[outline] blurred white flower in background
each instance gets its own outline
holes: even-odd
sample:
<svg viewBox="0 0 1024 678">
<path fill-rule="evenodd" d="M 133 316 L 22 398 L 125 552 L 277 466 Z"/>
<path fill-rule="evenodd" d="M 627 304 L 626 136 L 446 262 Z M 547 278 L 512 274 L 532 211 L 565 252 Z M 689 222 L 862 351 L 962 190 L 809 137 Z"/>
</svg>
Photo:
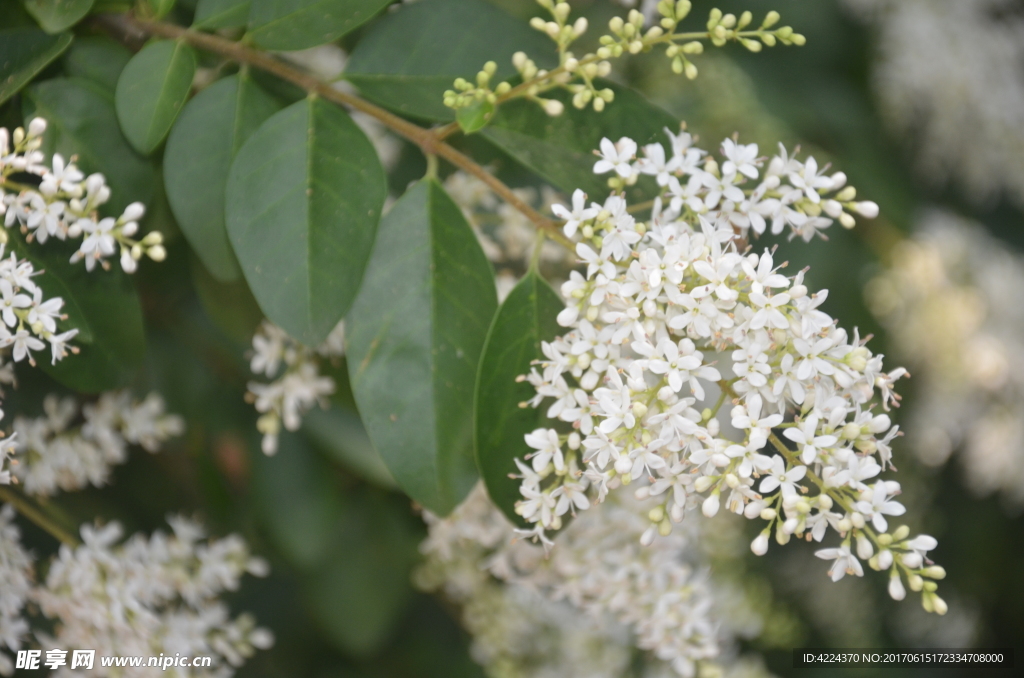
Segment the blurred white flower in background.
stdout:
<svg viewBox="0 0 1024 678">
<path fill-rule="evenodd" d="M 978 496 L 997 492 L 1016 509 L 1024 508 L 1024 305 L 1016 302 L 1024 293 L 1024 258 L 987 234 L 983 226 L 947 212 L 931 210 L 920 219 L 915 237 L 899 243 L 892 255 L 893 266 L 870 282 L 866 292 L 871 309 L 888 330 L 890 343 L 899 359 L 906 361 L 913 375 L 914 401 L 902 419 L 907 430 L 906 443 L 926 465 L 942 466 L 954 451 L 959 450 L 967 484 Z"/>
<path fill-rule="evenodd" d="M 883 113 L 895 132 L 913 142 L 917 164 L 924 175 L 939 183 L 952 179 L 959 183 L 974 202 L 987 201 L 1004 192 L 1019 204 L 1024 204 L 1024 14 L 1015 0 L 844 0 L 846 5 L 876 28 L 876 61 L 873 78 Z"/>
</svg>

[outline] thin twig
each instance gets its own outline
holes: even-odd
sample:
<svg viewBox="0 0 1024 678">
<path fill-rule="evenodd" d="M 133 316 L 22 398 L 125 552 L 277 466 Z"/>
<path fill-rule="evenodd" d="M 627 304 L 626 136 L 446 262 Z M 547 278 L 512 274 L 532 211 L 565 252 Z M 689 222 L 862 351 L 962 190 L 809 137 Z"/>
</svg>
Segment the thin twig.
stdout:
<svg viewBox="0 0 1024 678">
<path fill-rule="evenodd" d="M 36 506 L 27 498 L 7 486 L 0 486 L 0 501 L 11 504 L 19 514 L 32 522 L 62 543 L 72 547 L 77 547 L 81 543 L 75 536 L 58 525 L 46 515 L 41 509 Z"/>
<path fill-rule="evenodd" d="M 324 99 L 367 114 L 418 146 L 424 153 L 438 156 L 481 180 L 497 195 L 525 216 L 551 239 L 571 249 L 573 245 L 564 235 L 556 222 L 546 217 L 517 196 L 510 188 L 473 160 L 440 139 L 432 130 L 423 128 L 404 119 L 355 95 L 338 90 L 329 84 L 286 64 L 267 53 L 215 35 L 199 32 L 169 23 L 146 21 L 125 14 L 121 15 L 101 15 L 95 20 L 105 27 L 128 37 L 141 33 L 171 39 L 181 40 L 197 48 L 217 54 L 242 64 L 248 64 L 272 74 Z"/>
</svg>

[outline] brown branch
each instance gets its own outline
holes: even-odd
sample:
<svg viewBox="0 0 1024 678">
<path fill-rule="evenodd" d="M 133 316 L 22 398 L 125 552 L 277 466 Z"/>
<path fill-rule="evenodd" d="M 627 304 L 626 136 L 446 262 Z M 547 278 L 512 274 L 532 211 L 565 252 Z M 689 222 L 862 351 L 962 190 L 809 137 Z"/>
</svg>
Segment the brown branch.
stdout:
<svg viewBox="0 0 1024 678">
<path fill-rule="evenodd" d="M 522 200 L 506 185 L 472 159 L 444 142 L 432 130 L 423 128 L 357 96 L 340 91 L 310 75 L 288 65 L 267 53 L 215 35 L 199 32 L 169 23 L 146 21 L 126 15 L 100 15 L 96 20 L 102 25 L 130 39 L 134 36 L 149 35 L 170 39 L 181 40 L 197 48 L 220 55 L 236 62 L 250 65 L 272 74 L 324 99 L 371 116 L 393 131 L 420 147 L 425 154 L 432 154 L 440 157 L 483 181 L 493 192 L 525 216 L 551 239 L 571 249 L 574 245 L 564 235 L 556 222 L 546 217 Z"/>
</svg>

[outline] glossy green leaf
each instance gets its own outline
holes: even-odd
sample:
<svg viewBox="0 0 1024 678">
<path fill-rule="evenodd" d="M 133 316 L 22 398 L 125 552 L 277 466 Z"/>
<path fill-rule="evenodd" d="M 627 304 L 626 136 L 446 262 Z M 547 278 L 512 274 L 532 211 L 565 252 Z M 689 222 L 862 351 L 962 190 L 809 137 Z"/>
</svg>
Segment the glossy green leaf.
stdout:
<svg viewBox="0 0 1024 678">
<path fill-rule="evenodd" d="M 196 67 L 196 54 L 185 42 L 165 40 L 151 43 L 134 56 L 125 67 L 118 81 L 115 96 L 117 116 L 127 139 L 141 153 L 148 154 L 155 150 L 167 135 L 187 99 Z"/>
<path fill-rule="evenodd" d="M 103 86 L 112 94 L 122 71 L 132 57 L 131 52 L 122 45 L 109 38 L 98 36 L 77 37 L 65 56 L 64 67 L 68 75 L 85 78 Z"/>
<path fill-rule="evenodd" d="M 17 28 L 0 31 L 0 103 L 4 102 L 16 93 L 44 68 L 64 52 L 72 42 L 72 36 L 68 33 L 52 36 L 36 29 L 26 28 Z"/>
<path fill-rule="evenodd" d="M 322 567 L 307 580 L 305 591 L 308 604 L 329 640 L 339 649 L 350 655 L 364 657 L 378 651 L 388 639 L 412 595 L 410 581 L 411 569 L 416 557 L 416 546 L 421 537 L 413 528 L 407 509 L 391 498 L 364 490 L 349 493 L 346 510 L 336 527 L 334 538 L 335 548 Z"/>
<path fill-rule="evenodd" d="M 337 523 L 343 517 L 345 506 L 339 490 L 332 481 L 331 469 L 327 461 L 310 449 L 300 435 L 283 431 L 280 436 L 278 453 L 269 457 L 256 450 L 253 454 L 253 490 L 259 504 L 261 517 L 275 543 L 294 565 L 307 570 L 323 563 L 329 551 Z"/>
<path fill-rule="evenodd" d="M 443 94 L 458 76 L 472 80 L 488 60 L 496 61 L 497 71 L 491 83 L 497 83 L 516 74 L 510 58 L 516 51 L 525 50 L 542 68 L 556 65 L 554 43 L 527 25 L 484 0 L 420 0 L 388 14 L 372 27 L 350 56 L 345 73 L 346 78 L 357 86 L 363 95 L 381 105 L 413 117 L 437 121 L 455 119 L 454 111 L 443 105 Z"/>
<path fill-rule="evenodd" d="M 561 116 L 550 117 L 535 103 L 520 99 L 501 105 L 491 124 L 480 133 L 486 138 L 541 177 L 568 193 L 579 187 L 596 199 L 608 193 L 607 175 L 594 175 L 592 169 L 595 161 L 593 153 L 604 136 L 616 141 L 625 135 L 641 145 L 655 141 L 667 143 L 664 128 L 677 132 L 680 121 L 630 88 L 599 81 L 598 87 L 610 87 L 615 93 L 615 99 L 598 115 L 592 109 L 580 110 L 572 106 L 570 94 L 563 92 L 552 94 L 566 105 Z M 630 193 L 630 198 L 640 200 L 653 197 L 653 182 L 645 192 L 643 183 Z"/>
<path fill-rule="evenodd" d="M 528 374 L 533 360 L 543 359 L 540 342 L 551 340 L 561 332 L 555 317 L 565 306 L 555 291 L 534 271 L 530 271 L 516 286 L 501 305 L 490 328 L 481 360 L 475 394 L 475 450 L 478 467 L 492 501 L 514 522 L 526 526 L 523 520 L 514 511 L 515 502 L 520 499 L 519 482 L 508 475 L 520 473 L 513 459 L 523 457 L 529 450 L 524 443 L 524 435 L 545 424 L 545 408 L 519 407 L 535 395 L 534 388 L 526 381 L 517 382 L 517 377 Z"/>
<path fill-rule="evenodd" d="M 194 16 L 193 27 L 208 30 L 247 25 L 250 9 L 250 0 L 199 0 Z"/>
<path fill-rule="evenodd" d="M 25 8 L 39 23 L 44 30 L 49 33 L 59 33 L 74 25 L 86 16 L 92 7 L 95 0 L 24 0 Z"/>
<path fill-rule="evenodd" d="M 366 22 L 387 5 L 391 0 L 252 0 L 249 18 L 249 37 L 263 48 L 274 50 L 301 50 L 332 42 Z"/>
<path fill-rule="evenodd" d="M 68 243 L 49 242 L 45 247 L 25 245 L 17 236 L 9 241 L 19 256 L 30 260 L 37 270 L 45 271 L 34 280 L 47 297 L 61 297 L 64 301 L 63 311 L 69 318 L 60 324 L 61 329 L 77 328 L 79 332 L 70 344 L 80 347 L 80 354 L 70 354 L 53 366 L 48 354 L 38 354 L 38 361 L 43 370 L 63 384 L 77 391 L 95 393 L 124 386 L 131 380 L 143 361 L 146 342 L 140 303 L 130 277 L 114 265 L 110 271 L 96 270 L 89 274 L 82 263 L 70 264 L 69 259 L 75 247 Z"/>
<path fill-rule="evenodd" d="M 408 190 L 383 220 L 360 294 L 346 322 L 350 379 L 361 415 L 374 445 L 400 487 L 415 500 L 442 516 L 451 511 L 470 490 L 477 476 L 472 451 L 472 399 L 479 357 L 497 303 L 491 267 L 460 209 L 434 180 L 424 180 Z"/>
<path fill-rule="evenodd" d="M 379 487 L 386 488 L 396 488 L 395 481 L 374 448 L 359 417 L 355 412 L 333 405 L 327 409 L 314 408 L 303 417 L 302 432 L 312 445 L 364 479 Z"/>
<path fill-rule="evenodd" d="M 193 285 L 204 311 L 215 326 L 241 346 L 249 347 L 256 330 L 264 318 L 263 314 L 244 280 L 240 278 L 230 282 L 222 282 L 213 277 L 197 257 L 192 257 L 191 269 Z"/>
<path fill-rule="evenodd" d="M 279 104 L 243 74 L 222 79 L 205 89 L 189 102 L 169 135 L 164 155 L 164 176 L 167 195 L 176 220 L 192 248 L 213 276 L 222 281 L 237 280 L 241 274 L 227 234 L 225 222 L 225 191 L 232 160 L 242 145 L 266 119 L 279 110 Z"/>
<path fill-rule="evenodd" d="M 458 109 L 456 116 L 457 121 L 464 134 L 471 134 L 485 127 L 493 115 L 495 108 L 494 104 L 487 101 L 478 101 L 469 106 Z"/>
<path fill-rule="evenodd" d="M 46 149 L 62 153 L 65 158 L 78 154 L 80 167 L 85 173 L 101 172 L 111 188 L 111 199 L 104 208 L 110 214 L 119 214 L 130 203 L 138 201 L 148 204 L 153 197 L 155 172 L 153 166 L 137 154 L 126 141 L 118 124 L 110 94 L 99 85 L 81 78 L 54 78 L 35 84 L 25 90 L 27 118 L 36 115 L 47 118 L 48 124 L 45 140 Z"/>
<path fill-rule="evenodd" d="M 304 344 L 315 346 L 322 342 L 352 305 L 366 266 L 386 193 L 386 176 L 370 141 L 345 112 L 317 97 L 300 101 L 272 116 L 251 136 L 234 158 L 227 184 L 226 211 L 228 234 L 246 279 L 266 316 Z"/>
</svg>

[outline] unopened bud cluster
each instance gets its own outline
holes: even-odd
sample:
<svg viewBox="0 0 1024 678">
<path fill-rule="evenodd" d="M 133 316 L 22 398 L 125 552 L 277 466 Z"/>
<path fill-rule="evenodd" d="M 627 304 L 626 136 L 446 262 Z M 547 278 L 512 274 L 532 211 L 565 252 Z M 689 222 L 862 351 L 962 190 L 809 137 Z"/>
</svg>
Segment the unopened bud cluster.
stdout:
<svg viewBox="0 0 1024 678">
<path fill-rule="evenodd" d="M 657 25 L 647 27 L 644 14 L 634 9 L 625 18 L 615 17 L 609 21 L 609 33 L 600 38 L 600 47 L 594 52 L 578 57 L 569 49 L 573 42 L 586 32 L 588 26 L 586 18 L 571 20 L 569 3 L 550 0 L 536 0 L 552 17 L 548 20 L 536 16 L 529 24 L 556 42 L 560 66 L 551 70 L 540 69 L 524 52 L 517 52 L 512 59 L 522 83 L 514 87 L 504 81 L 492 90 L 489 82 L 497 68 L 490 61 L 472 84 L 461 78 L 455 81 L 454 89 L 445 92 L 444 105 L 458 109 L 485 103 L 492 108 L 506 99 L 522 96 L 535 101 L 550 115 L 560 115 L 565 108 L 560 100 L 540 96 L 556 88 L 563 88 L 571 94 L 573 107 L 581 109 L 591 106 L 598 112 L 614 99 L 613 89 L 599 86 L 594 79 L 606 77 L 611 71 L 610 59 L 650 51 L 658 45 L 664 46 L 674 72 L 695 78 L 698 70 L 689 57 L 703 53 L 705 41 L 719 48 L 729 42 L 738 42 L 752 52 L 759 52 L 763 46 L 803 45 L 806 39 L 788 26 L 774 28 L 780 18 L 778 12 L 770 11 L 759 26 L 752 27 L 753 15 L 747 10 L 738 17 L 712 8 L 703 31 L 678 32 L 678 25 L 691 13 L 691 0 L 661 0 L 656 7 L 661 19 Z"/>
<path fill-rule="evenodd" d="M 71 257 L 72 264 L 84 260 L 87 271 L 92 271 L 98 262 L 103 269 L 109 269 L 107 258 L 120 253 L 120 263 L 124 271 L 133 273 L 143 255 L 160 262 L 166 258 L 162 235 L 155 231 L 137 240 L 139 221 L 145 213 L 144 206 L 138 202 L 128 205 L 120 217 L 99 217 L 99 210 L 110 198 L 111 192 L 102 174 L 95 173 L 86 177 L 75 165 L 76 158 L 72 157 L 67 161 L 59 154 L 54 154 L 49 168 L 44 163 L 44 156 L 40 149 L 47 124 L 42 118 L 34 118 L 26 131 L 18 127 L 11 136 L 6 128 L 0 128 L 0 215 L 4 215 L 4 227 L 19 226 L 27 241 L 44 243 L 51 238 L 62 240 L 83 238 L 79 248 Z M 0 229 L 0 240 L 6 242 L 8 234 Z"/>
<path fill-rule="evenodd" d="M 252 340 L 253 347 L 250 365 L 252 373 L 274 379 L 268 383 L 249 381 L 246 397 L 262 415 L 257 422 L 257 429 L 263 434 L 262 449 L 266 455 L 276 454 L 281 425 L 291 432 L 299 429 L 303 415 L 316 404 L 326 407 L 326 398 L 334 393 L 336 385 L 332 377 L 320 375 L 320 360 L 340 357 L 344 354 L 343 337 L 343 322 L 339 323 L 319 348 L 311 349 L 290 337 L 285 331 L 268 321 L 263 321 Z"/>
<path fill-rule="evenodd" d="M 831 561 L 831 578 L 863 574 L 861 561 L 892 574 L 892 597 L 902 598 L 902 581 L 921 593 L 926 610 L 945 612 L 933 582 L 944 574 L 925 558 L 936 542 L 925 534 L 910 540 L 903 527 L 889 535 L 887 517 L 903 515 L 899 482 L 875 478 L 891 465 L 891 442 L 900 432 L 884 411 L 897 400 L 891 386 L 906 370 L 883 371 L 882 359 L 820 309 L 828 292 L 812 293 L 804 283 L 805 269 L 790 277 L 781 274 L 771 251 L 750 252 L 745 238 L 763 234 L 770 219 L 776 234 L 788 225 L 792 236 L 810 237 L 849 208 L 871 217 L 878 211 L 874 203 L 854 203 L 844 175 L 822 176 L 813 158 L 798 162 L 783 150 L 770 160 L 759 156 L 757 147 L 724 140 L 721 165 L 690 145 L 689 134 L 669 134 L 670 150 L 652 143 L 636 161 L 634 140 L 602 141 L 595 173 L 615 172 L 624 182 L 642 173 L 654 176 L 660 189 L 647 222 L 637 221 L 621 194 L 590 205 L 581 190 L 574 195 L 572 208 L 558 207 L 568 238 L 580 236 L 575 249 L 586 273 L 573 272 L 561 290 L 567 306 L 557 317 L 568 333 L 542 345 L 545 357 L 524 377 L 535 387 L 534 408 L 550 399 L 546 415 L 561 423 L 526 434 L 529 465 L 518 460 L 522 481 L 517 512 L 536 527 L 527 533 L 539 539 L 563 526 L 565 514 L 585 511 L 630 484 L 637 499 L 664 498 L 646 514 L 651 525 L 640 539 L 645 545 L 670 534 L 688 511 L 698 507 L 711 518 L 722 508 L 768 524 L 750 547 L 763 555 L 772 532 L 780 545 L 795 537 L 821 542 L 831 531 L 841 542 L 816 554 Z M 684 188 L 676 173 L 689 177 Z"/>
</svg>

